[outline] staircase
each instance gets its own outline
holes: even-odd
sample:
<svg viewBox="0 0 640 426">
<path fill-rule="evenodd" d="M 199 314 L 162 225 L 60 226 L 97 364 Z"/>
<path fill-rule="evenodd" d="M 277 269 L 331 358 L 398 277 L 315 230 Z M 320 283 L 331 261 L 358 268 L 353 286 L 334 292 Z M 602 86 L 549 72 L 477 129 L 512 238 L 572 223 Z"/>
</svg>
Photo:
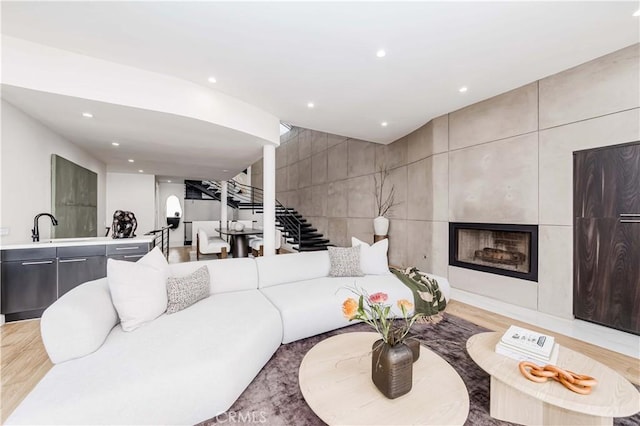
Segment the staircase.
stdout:
<svg viewBox="0 0 640 426">
<path fill-rule="evenodd" d="M 213 200 L 221 201 L 221 192 L 220 185 L 215 186 L 209 181 L 203 181 L 185 180 L 185 199 L 196 199 L 198 200 L 207 199 L 202 197 L 203 194 Z M 227 201 L 227 205 L 235 209 L 239 209 L 239 202 L 230 195 L 232 194 L 228 194 Z"/>
<path fill-rule="evenodd" d="M 286 207 L 276 200 L 276 228 L 280 229 L 289 248 L 298 252 L 326 250 L 327 246 L 334 246 L 295 209 Z M 263 193 L 262 189 L 242 184 L 232 180 L 227 184 L 227 205 L 235 209 L 244 210 L 252 210 L 252 213 L 263 214 Z M 204 194 L 213 199 L 220 201 L 222 189 L 221 183 L 216 181 L 185 181 L 186 199 L 197 198 L 198 193 Z"/>
</svg>

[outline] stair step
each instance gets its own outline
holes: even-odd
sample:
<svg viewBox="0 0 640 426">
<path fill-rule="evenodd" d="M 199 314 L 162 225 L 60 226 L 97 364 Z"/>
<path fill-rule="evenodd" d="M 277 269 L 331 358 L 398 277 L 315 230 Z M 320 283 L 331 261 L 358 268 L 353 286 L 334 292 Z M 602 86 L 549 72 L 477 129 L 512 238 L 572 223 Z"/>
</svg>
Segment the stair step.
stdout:
<svg viewBox="0 0 640 426">
<path fill-rule="evenodd" d="M 301 236 L 303 240 L 308 239 L 318 238 L 323 236 L 323 234 L 315 232 L 309 232 L 307 233 L 303 232 L 302 231 Z"/>
<path fill-rule="evenodd" d="M 327 246 L 329 245 L 324 245 L 322 246 L 316 246 L 306 247 L 304 246 L 300 248 L 296 247 L 298 246 L 293 246 L 293 248 L 299 252 L 305 252 L 320 251 L 327 250 Z"/>
<path fill-rule="evenodd" d="M 329 240 L 325 239 L 313 239 L 305 240 L 303 237 L 302 242 L 302 246 L 312 246 L 325 245 L 329 243 Z M 293 245 L 295 244 L 299 244 L 297 238 L 293 237 L 289 237 L 284 240 L 289 244 Z"/>
<path fill-rule="evenodd" d="M 297 225 L 299 221 L 302 225 L 303 224 L 307 223 L 307 220 L 303 218 L 298 218 L 297 220 L 295 219 L 290 218 L 286 219 L 283 219 L 282 222 L 290 223 L 291 224 L 297 226 Z M 281 218 L 276 217 L 276 221 L 280 221 Z"/>
<path fill-rule="evenodd" d="M 276 216 L 290 216 L 301 217 L 303 216 L 299 213 L 290 211 L 288 212 L 283 212 L 285 211 L 280 212 L 276 211 Z"/>
<path fill-rule="evenodd" d="M 308 228 L 306 229 L 301 229 L 301 234 L 303 239 L 306 238 L 315 238 L 323 235 L 315 232 L 318 230 L 314 228 Z M 287 235 L 285 236 L 292 237 L 297 237 L 298 233 L 298 229 L 283 229 L 282 232 Z"/>
<path fill-rule="evenodd" d="M 304 230 L 306 228 L 308 229 L 312 227 L 312 224 L 307 222 L 302 222 L 304 223 L 300 223 L 300 227 Z M 296 228 L 297 230 L 298 225 L 297 223 L 294 225 L 290 225 L 291 228 Z M 278 222 L 277 219 L 276 222 Z"/>
<path fill-rule="evenodd" d="M 325 245 L 331 242 L 327 239 L 319 239 L 305 240 L 303 239 L 300 245 L 304 247 L 307 246 L 312 246 Z"/>
<path fill-rule="evenodd" d="M 314 228 L 313 229 L 312 224 L 306 223 L 302 223 L 304 224 L 300 224 L 300 229 L 303 233 L 306 232 L 314 232 L 318 230 Z M 297 224 L 293 225 L 288 225 L 282 224 L 281 226 L 287 229 L 297 233 L 298 229 L 298 225 Z"/>
<path fill-rule="evenodd" d="M 282 217 L 293 216 L 300 219 L 301 218 L 304 216 L 298 213 L 293 214 L 291 213 L 288 214 L 284 212 L 280 212 L 276 211 L 276 217 Z M 263 209 L 259 209 L 255 212 L 258 213 L 262 214 L 264 213 Z"/>
</svg>

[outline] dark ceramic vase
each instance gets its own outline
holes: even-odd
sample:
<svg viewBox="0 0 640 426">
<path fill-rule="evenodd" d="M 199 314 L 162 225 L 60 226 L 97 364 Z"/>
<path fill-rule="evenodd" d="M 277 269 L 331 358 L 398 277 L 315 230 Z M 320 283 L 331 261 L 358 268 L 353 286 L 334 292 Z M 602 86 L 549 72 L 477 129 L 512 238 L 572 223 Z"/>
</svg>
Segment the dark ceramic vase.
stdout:
<svg viewBox="0 0 640 426">
<path fill-rule="evenodd" d="M 413 352 L 408 346 L 402 343 L 392 346 L 390 346 L 382 340 L 377 340 L 372 347 L 372 381 L 381 392 L 389 399 L 394 399 L 407 393 L 412 389 Z"/>
<path fill-rule="evenodd" d="M 409 338 L 404 341 L 404 344 L 410 348 L 412 352 L 413 356 L 413 362 L 415 362 L 419 359 L 420 353 L 420 341 L 414 338 Z"/>
</svg>

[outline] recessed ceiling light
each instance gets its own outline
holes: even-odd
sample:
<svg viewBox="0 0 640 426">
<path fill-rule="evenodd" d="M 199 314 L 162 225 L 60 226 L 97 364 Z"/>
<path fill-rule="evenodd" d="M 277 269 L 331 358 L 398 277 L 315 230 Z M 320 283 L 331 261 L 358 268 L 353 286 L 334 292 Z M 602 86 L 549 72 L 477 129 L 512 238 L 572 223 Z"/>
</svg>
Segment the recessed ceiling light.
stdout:
<svg viewBox="0 0 640 426">
<path fill-rule="evenodd" d="M 130 163 L 134 163 L 134 159 L 128 159 L 129 164 Z"/>
<path fill-rule="evenodd" d="M 117 147 L 117 146 L 121 145 L 117 142 L 112 142 L 112 145 Z"/>
<path fill-rule="evenodd" d="M 638 9 L 638 10 L 634 12 L 632 16 L 635 17 L 640 17 L 640 9 Z"/>
<path fill-rule="evenodd" d="M 462 86 L 464 87 L 459 88 L 459 92 L 462 93 L 463 93 L 467 92 L 468 88 L 466 86 Z"/>
<path fill-rule="evenodd" d="M 167 180 L 167 183 L 171 183 L 171 180 Z"/>
<path fill-rule="evenodd" d="M 139 173 L 143 173 L 145 171 L 141 169 L 138 170 Z"/>
<path fill-rule="evenodd" d="M 88 112 L 83 112 L 82 115 L 85 118 L 93 118 L 93 114 Z"/>
<path fill-rule="evenodd" d="M 385 57 L 386 55 L 386 51 L 382 49 L 381 49 L 376 52 L 376 56 L 379 58 Z"/>
<path fill-rule="evenodd" d="M 381 122 L 381 126 L 383 127 L 387 127 L 388 126 L 388 122 L 384 121 L 385 122 Z"/>
<path fill-rule="evenodd" d="M 211 76 L 208 78 L 208 82 L 211 83 L 216 83 L 217 81 L 215 77 Z"/>
<path fill-rule="evenodd" d="M 228 172 L 230 170 L 225 169 L 221 171 L 225 172 Z"/>
<path fill-rule="evenodd" d="M 314 108 L 314 106 L 315 106 L 313 102 L 308 102 L 307 105 L 308 108 Z"/>
</svg>

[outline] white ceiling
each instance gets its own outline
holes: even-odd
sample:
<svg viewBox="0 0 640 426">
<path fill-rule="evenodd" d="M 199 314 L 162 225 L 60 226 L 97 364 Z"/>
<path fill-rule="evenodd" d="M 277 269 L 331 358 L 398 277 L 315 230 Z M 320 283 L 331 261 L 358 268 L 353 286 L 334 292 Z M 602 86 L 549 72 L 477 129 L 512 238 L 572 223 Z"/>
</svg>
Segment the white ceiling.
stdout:
<svg viewBox="0 0 640 426">
<path fill-rule="evenodd" d="M 432 118 L 555 73 L 640 41 L 639 18 L 632 17 L 638 2 L 202 2 L 155 2 L 2 2 L 2 33 L 39 43 L 188 80 L 238 98 L 259 107 L 294 125 L 382 143 L 390 142 L 414 130 Z M 123 133 L 139 139 L 138 154 L 151 158 L 158 167 L 176 163 L 177 157 L 166 159 L 168 151 L 157 150 L 147 142 L 161 139 L 166 146 L 180 143 L 180 134 L 154 133 L 155 125 L 170 120 L 179 130 L 203 136 L 215 131 L 196 121 L 126 109 L 119 112 L 104 106 L 127 130 Z M 11 101 L 75 141 L 91 146 L 117 129 L 105 127 L 95 132 L 71 124 L 59 113 L 70 106 L 69 99 L 57 99 L 32 93 L 23 101 L 15 90 Z M 90 149 L 107 159 L 109 169 L 119 169 L 120 156 L 97 146 Z M 148 126 L 133 126 L 134 116 L 147 121 Z M 380 47 L 387 51 L 387 57 L 377 58 L 375 54 Z M 253 156 L 253 151 L 237 159 L 237 165 Z M 59 108 L 41 106 L 44 100 L 42 96 Z M 216 76 L 217 84 L 206 82 L 210 75 Z M 468 93 L 458 93 L 460 86 L 468 86 Z M 310 100 L 317 105 L 313 110 L 305 106 Z M 382 121 L 390 123 L 385 129 L 379 125 Z"/>
<path fill-rule="evenodd" d="M 166 178 L 181 177 L 200 179 L 229 179 L 261 157 L 264 141 L 237 131 L 203 121 L 179 116 L 21 88 L 6 85 L 2 85 L 2 98 L 29 114 L 57 133 L 78 145 L 107 164 L 107 170 L 111 172 L 135 173 L 141 170 L 148 174 L 162 175 Z M 91 111 L 95 118 L 82 118 L 79 111 Z M 111 142 L 118 142 L 120 146 L 114 147 Z M 129 163 L 128 159 L 133 159 L 135 163 Z"/>
</svg>

